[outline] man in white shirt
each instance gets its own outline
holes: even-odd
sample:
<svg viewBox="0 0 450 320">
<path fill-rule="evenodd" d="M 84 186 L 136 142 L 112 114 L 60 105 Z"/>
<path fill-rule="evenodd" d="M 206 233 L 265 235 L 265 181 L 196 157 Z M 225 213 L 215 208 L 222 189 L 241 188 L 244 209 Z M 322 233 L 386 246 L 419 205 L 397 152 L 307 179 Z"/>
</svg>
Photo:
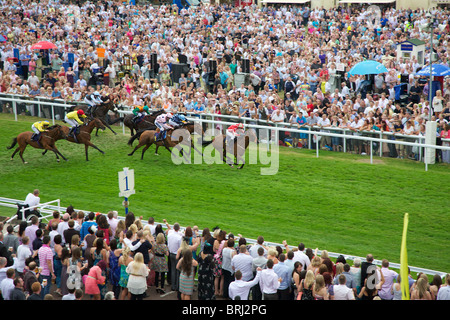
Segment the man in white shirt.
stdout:
<svg viewBox="0 0 450 320">
<path fill-rule="evenodd" d="M 346 279 L 345 275 L 341 274 L 338 279 L 339 283 L 338 285 L 333 285 L 333 292 L 334 290 L 333 299 L 336 300 L 355 300 L 354 294 L 352 289 L 347 287 L 346 284 Z"/>
<path fill-rule="evenodd" d="M 297 261 L 298 261 L 302 264 L 303 268 L 303 270 L 307 270 L 307 268 L 311 262 L 310 261 L 309 257 L 303 252 L 305 248 L 304 244 L 302 243 L 301 242 L 298 246 L 298 251 L 295 251 L 294 253 L 294 257 L 292 263 L 294 263 Z M 288 250 L 288 246 L 287 243 L 285 243 L 285 246 Z"/>
<path fill-rule="evenodd" d="M 1 281 L 0 285 L 0 289 L 2 296 L 4 300 L 10 300 L 10 296 L 15 287 L 14 282 L 15 272 L 14 268 L 10 267 L 6 272 L 7 277 Z"/>
<path fill-rule="evenodd" d="M 246 246 L 242 244 L 239 248 L 239 254 L 235 255 L 232 259 L 231 264 L 233 271 L 235 271 L 240 270 L 242 274 L 242 280 L 245 281 L 250 281 L 253 277 L 253 273 L 252 269 L 253 259 L 247 252 Z"/>
<path fill-rule="evenodd" d="M 110 63 L 106 69 L 105 68 L 105 73 L 108 73 L 109 75 L 109 87 L 114 88 L 115 86 L 116 71 L 113 65 L 111 64 Z"/>
<path fill-rule="evenodd" d="M 278 295 L 277 291 L 280 286 L 282 279 L 277 275 L 273 269 L 274 264 L 272 259 L 269 259 L 266 265 L 267 269 L 262 270 L 260 280 L 259 282 L 261 290 L 263 294 L 263 300 L 278 300 Z"/>
<path fill-rule="evenodd" d="M 248 297 L 250 289 L 257 284 L 258 284 L 260 278 L 261 272 L 261 268 L 257 268 L 257 273 L 254 279 L 250 281 L 246 281 L 242 280 L 243 274 L 239 269 L 235 273 L 235 281 L 231 282 L 229 286 L 229 297 L 233 300 L 235 300 L 237 296 L 241 300 L 248 300 Z"/>
<path fill-rule="evenodd" d="M 182 239 L 183 235 L 180 231 L 180 226 L 177 222 L 173 225 L 173 229 L 169 229 L 167 232 L 167 243 L 169 251 L 169 271 L 170 275 L 169 279 L 171 280 L 171 287 L 172 291 L 178 290 L 178 281 L 176 265 L 177 265 L 176 256 L 178 250 L 181 244 Z M 164 222 L 167 223 L 165 219 Z"/>
<path fill-rule="evenodd" d="M 35 74 L 35 72 L 31 72 L 31 74 L 28 78 L 28 84 L 29 82 L 30 86 L 34 86 L 32 85 L 39 87 L 40 82 L 38 77 Z"/>
<path fill-rule="evenodd" d="M 29 205 L 27 206 L 32 207 L 38 205 L 39 205 L 40 201 L 40 196 L 39 198 L 40 191 L 37 189 L 36 188 L 33 192 L 28 194 L 24 202 L 24 205 Z M 30 210 L 37 210 L 37 208 L 34 208 Z"/>
<path fill-rule="evenodd" d="M 63 245 L 65 244 L 64 233 L 65 230 L 69 229 L 68 221 L 70 220 L 70 215 L 66 212 L 63 216 L 63 221 L 61 221 L 58 225 L 57 232 L 62 236 L 62 240 L 61 245 Z"/>
</svg>

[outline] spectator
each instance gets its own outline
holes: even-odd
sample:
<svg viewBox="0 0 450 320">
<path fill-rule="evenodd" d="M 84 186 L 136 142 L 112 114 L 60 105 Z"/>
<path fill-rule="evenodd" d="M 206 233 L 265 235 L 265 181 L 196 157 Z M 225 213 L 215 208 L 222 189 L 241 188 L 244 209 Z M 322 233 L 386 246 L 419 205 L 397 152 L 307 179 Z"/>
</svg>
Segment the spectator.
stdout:
<svg viewBox="0 0 450 320">
<path fill-rule="evenodd" d="M 205 252 L 203 249 L 197 259 L 198 265 L 198 300 L 212 300 L 216 298 L 214 292 L 215 292 L 214 283 L 215 278 L 214 275 L 214 269 L 215 265 L 213 255 Z M 227 270 L 223 269 L 225 279 L 224 284 L 224 293 L 223 297 L 228 299 L 228 289 L 229 283 L 227 283 Z M 224 261 L 223 267 L 228 268 L 226 256 L 229 255 L 225 249 L 230 249 L 228 248 L 224 248 Z M 234 247 L 233 249 L 232 247 L 231 252 L 235 253 Z M 228 241 L 233 240 L 229 239 Z M 233 243 L 234 246 L 234 240 Z"/>
<path fill-rule="evenodd" d="M 346 284 L 346 279 L 345 275 L 341 274 L 338 279 L 339 283 L 339 284 L 333 286 L 333 295 L 331 300 L 355 300 L 355 297 L 353 293 L 353 290 L 347 287 Z"/>
<path fill-rule="evenodd" d="M 7 230 L 7 234 L 5 236 L 4 234 L 3 243 L 7 249 L 12 248 L 12 253 L 16 255 L 19 244 L 19 240 L 18 236 L 14 234 L 14 229 L 12 225 L 8 225 L 6 229 Z"/>
<path fill-rule="evenodd" d="M 22 277 L 24 272 L 26 260 L 30 257 L 36 257 L 38 251 L 35 251 L 34 256 L 28 245 L 29 240 L 30 239 L 26 236 L 22 238 L 22 244 L 18 247 L 17 252 L 15 266 L 17 272 L 20 277 Z"/>
<path fill-rule="evenodd" d="M 38 251 L 39 263 L 40 268 L 42 268 L 41 275 L 42 278 L 46 283 L 41 293 L 42 297 L 43 297 L 51 291 L 52 280 L 57 278 L 54 272 L 53 263 L 53 253 L 50 247 L 50 238 L 47 234 L 43 238 L 43 244 Z"/>
<path fill-rule="evenodd" d="M 62 239 L 62 245 L 69 244 L 70 244 L 70 242 L 66 242 L 64 232 L 65 230 L 69 229 L 69 225 L 68 223 L 70 219 L 70 217 L 69 213 L 66 212 L 63 216 L 63 217 L 62 221 L 58 224 L 57 232 L 63 236 Z"/>
<path fill-rule="evenodd" d="M 411 296 L 411 300 L 432 300 L 432 296 L 428 289 L 428 284 L 426 279 L 424 278 L 419 278 L 416 283 L 415 289 L 412 291 Z"/>
<path fill-rule="evenodd" d="M 31 293 L 28 297 L 27 300 L 34 301 L 38 301 L 42 300 L 42 298 L 40 294 L 41 290 L 41 286 L 39 282 L 34 282 L 31 286 Z"/>
<path fill-rule="evenodd" d="M 286 256 L 285 254 L 280 254 L 279 257 L 279 261 L 278 263 L 274 265 L 273 269 L 277 276 L 282 279 L 277 291 L 279 300 L 289 300 L 290 296 L 290 286 L 291 282 L 290 271 L 287 265 L 285 264 Z"/>
<path fill-rule="evenodd" d="M 259 285 L 261 289 L 263 300 L 279 300 L 279 296 L 278 292 L 282 279 L 273 269 L 274 263 L 272 259 L 268 259 L 266 265 L 267 268 L 261 271 L 260 282 L 259 280 Z"/>
<path fill-rule="evenodd" d="M 232 258 L 231 265 L 234 272 L 235 272 L 240 269 L 242 280 L 242 281 L 246 282 L 250 281 L 253 277 L 252 267 L 253 261 L 252 257 L 248 254 L 247 253 L 247 248 L 244 244 L 239 247 L 239 253 Z M 242 295 L 241 298 L 243 298 Z"/>
<path fill-rule="evenodd" d="M 386 258 L 382 260 L 382 265 L 381 272 L 383 273 L 384 281 L 383 285 L 382 285 L 378 294 L 382 300 L 391 300 L 393 299 L 393 295 L 391 291 L 392 285 L 393 287 L 394 282 L 398 275 L 398 273 L 394 271 L 389 269 L 389 262 Z"/>
<path fill-rule="evenodd" d="M 180 271 L 179 282 L 179 290 L 181 294 L 181 300 L 190 300 L 192 295 L 194 283 L 194 269 L 199 263 L 192 258 L 192 251 L 188 249 L 182 252 L 182 258 L 178 262 L 176 268 Z"/>
<path fill-rule="evenodd" d="M 29 259 L 28 266 L 28 270 L 25 272 L 23 277 L 24 281 L 24 291 L 30 293 L 28 294 L 33 293 L 32 287 L 36 282 L 41 288 L 41 284 L 38 280 L 40 273 L 39 271 L 40 269 L 37 265 L 35 261 L 31 260 L 31 262 Z M 40 292 L 42 290 L 39 290 L 39 294 Z M 40 297 L 41 299 L 42 301 L 42 297 Z"/>
<path fill-rule="evenodd" d="M 141 252 L 137 252 L 134 257 L 134 260 L 128 264 L 126 270 L 129 275 L 127 286 L 128 290 L 131 295 L 131 300 L 143 300 L 144 294 L 147 289 L 147 283 L 146 279 L 149 273 L 148 265 L 144 263 L 144 258 Z"/>
<path fill-rule="evenodd" d="M 63 231 L 64 239 L 64 243 L 69 244 L 73 243 L 72 242 L 72 238 L 75 234 L 76 235 L 80 236 L 80 232 L 75 229 L 75 221 L 71 219 L 67 222 L 68 227 L 67 229 Z"/>
<path fill-rule="evenodd" d="M 156 291 L 161 294 L 165 294 L 164 287 L 165 289 L 165 277 L 168 271 L 168 264 L 167 259 L 169 255 L 169 251 L 167 246 L 165 243 L 165 238 L 163 233 L 159 233 L 156 237 L 156 244 L 152 247 L 152 251 L 154 255 L 154 257 L 151 262 L 151 270 L 155 270 L 155 283 Z M 159 284 L 161 286 L 158 288 Z"/>
<path fill-rule="evenodd" d="M 14 284 L 14 288 L 11 292 L 10 296 L 10 300 L 27 300 L 27 298 L 23 290 L 24 281 L 23 280 L 21 277 L 16 277 L 13 282 Z"/>
<path fill-rule="evenodd" d="M 254 279 L 249 281 L 243 281 L 243 273 L 239 269 L 235 271 L 235 281 L 231 282 L 229 288 L 229 297 L 233 300 L 237 300 L 237 298 L 240 300 L 248 300 L 249 292 L 251 288 L 259 282 L 261 271 L 259 268 L 256 275 Z"/>
<path fill-rule="evenodd" d="M 358 298 L 364 300 L 372 300 L 376 297 L 378 297 L 378 294 L 379 290 L 384 283 L 384 276 L 382 272 L 378 272 L 375 268 L 371 268 L 367 276 L 364 281 L 364 285 L 358 295 Z M 378 276 L 380 276 L 380 279 L 378 279 Z"/>
<path fill-rule="evenodd" d="M 83 280 L 85 288 L 85 294 L 88 294 L 92 296 L 94 300 L 101 300 L 101 295 L 99 285 L 104 285 L 106 278 L 101 274 L 108 267 L 104 261 L 100 261 L 88 271 L 88 275 L 83 277 Z"/>
<path fill-rule="evenodd" d="M 27 227 L 26 228 L 24 234 L 26 236 L 29 238 L 29 246 L 30 250 L 33 250 L 33 243 L 36 238 L 36 232 L 39 228 L 39 220 L 37 216 L 33 216 L 31 219 L 31 225 Z"/>
<path fill-rule="evenodd" d="M 9 267 L 9 266 L 13 266 L 14 262 L 12 251 L 7 247 L 4 245 L 3 241 L 4 235 L 3 237 L 3 232 L 0 231 L 0 258 L 3 257 L 5 258 L 7 262 L 6 266 Z"/>
<path fill-rule="evenodd" d="M 76 300 L 75 294 L 76 288 L 74 287 L 70 287 L 72 288 L 68 288 L 68 293 L 64 295 L 63 295 L 61 300 L 71 301 Z"/>
<path fill-rule="evenodd" d="M 267 252 L 266 250 L 263 246 L 259 246 L 258 249 L 257 254 L 258 252 L 258 257 L 254 258 L 252 264 L 252 268 L 254 276 L 256 276 L 256 272 L 257 268 L 265 269 L 268 259 L 263 255 Z M 262 294 L 259 285 L 257 285 L 252 288 L 252 299 L 255 300 L 262 300 Z"/>
<path fill-rule="evenodd" d="M 177 267 L 177 262 L 176 258 L 177 252 L 180 246 L 183 235 L 180 231 L 180 226 L 178 222 L 173 225 L 173 229 L 169 229 L 167 235 L 167 244 L 169 251 L 169 261 L 168 265 L 169 265 L 170 278 L 172 291 L 178 291 L 178 279 L 176 265 Z"/>
<path fill-rule="evenodd" d="M 129 273 L 127 272 L 127 268 L 129 264 L 133 261 L 133 259 L 130 255 L 130 249 L 127 247 L 125 247 L 122 252 L 122 254 L 119 258 L 120 276 L 119 284 L 122 289 L 119 300 L 125 300 L 126 296 L 129 300 L 130 296 L 127 286 L 128 284 Z"/>
<path fill-rule="evenodd" d="M 450 274 L 446 274 L 444 284 L 439 288 L 436 300 L 450 300 Z"/>
<path fill-rule="evenodd" d="M 15 287 L 14 280 L 15 272 L 14 268 L 9 268 L 6 272 L 6 278 L 1 281 L 0 286 L 0 292 L 3 299 L 4 300 L 11 300 L 11 293 L 14 289 Z"/>
</svg>

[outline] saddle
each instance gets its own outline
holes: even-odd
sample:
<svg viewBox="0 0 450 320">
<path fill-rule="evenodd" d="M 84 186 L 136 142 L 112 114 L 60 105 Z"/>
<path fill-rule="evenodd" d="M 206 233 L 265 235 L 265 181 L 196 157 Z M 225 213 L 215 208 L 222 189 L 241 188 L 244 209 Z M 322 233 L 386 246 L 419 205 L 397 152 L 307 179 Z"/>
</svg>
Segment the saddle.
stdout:
<svg viewBox="0 0 450 320">
<path fill-rule="evenodd" d="M 158 131 L 155 135 L 155 142 L 161 141 L 165 139 L 167 134 L 167 132 L 165 129 L 163 132 L 159 132 Z M 162 137 L 161 134 L 161 133 L 162 133 Z"/>
<path fill-rule="evenodd" d="M 42 148 L 42 146 L 40 142 L 41 134 L 43 133 L 35 134 L 37 133 L 33 133 L 32 137 L 31 135 L 31 140 L 37 143 L 40 148 Z"/>
<path fill-rule="evenodd" d="M 69 132 L 69 136 L 75 139 L 76 143 L 77 141 L 78 143 L 77 136 L 80 132 L 80 127 L 78 126 L 74 126 L 76 127 L 72 127 Z"/>
</svg>

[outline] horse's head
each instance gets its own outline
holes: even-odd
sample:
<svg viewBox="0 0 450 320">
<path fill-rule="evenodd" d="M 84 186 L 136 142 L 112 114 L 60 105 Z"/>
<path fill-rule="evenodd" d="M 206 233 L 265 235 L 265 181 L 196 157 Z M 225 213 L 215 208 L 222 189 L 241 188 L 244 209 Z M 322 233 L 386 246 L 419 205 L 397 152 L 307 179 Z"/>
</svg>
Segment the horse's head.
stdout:
<svg viewBox="0 0 450 320">
<path fill-rule="evenodd" d="M 67 139 L 67 133 L 66 133 L 61 125 L 60 125 L 57 124 L 52 126 L 47 129 L 50 132 L 54 132 L 55 134 L 56 139 Z"/>
<path fill-rule="evenodd" d="M 92 119 L 94 127 L 99 128 L 97 129 L 105 130 L 106 128 L 101 120 L 97 118 Z"/>
</svg>

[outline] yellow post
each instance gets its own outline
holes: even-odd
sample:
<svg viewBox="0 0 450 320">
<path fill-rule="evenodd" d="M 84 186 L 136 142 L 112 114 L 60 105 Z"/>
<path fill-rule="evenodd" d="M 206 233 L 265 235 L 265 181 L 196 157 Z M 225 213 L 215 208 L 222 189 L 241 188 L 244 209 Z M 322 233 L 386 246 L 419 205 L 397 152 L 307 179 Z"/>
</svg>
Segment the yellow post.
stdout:
<svg viewBox="0 0 450 320">
<path fill-rule="evenodd" d="M 407 239 L 407 232 L 409 217 L 408 213 L 405 213 L 404 218 L 403 232 L 402 239 L 400 257 L 400 272 L 401 282 L 402 300 L 410 300 L 409 284 L 408 277 L 408 270 L 407 247 L 406 243 Z"/>
</svg>

